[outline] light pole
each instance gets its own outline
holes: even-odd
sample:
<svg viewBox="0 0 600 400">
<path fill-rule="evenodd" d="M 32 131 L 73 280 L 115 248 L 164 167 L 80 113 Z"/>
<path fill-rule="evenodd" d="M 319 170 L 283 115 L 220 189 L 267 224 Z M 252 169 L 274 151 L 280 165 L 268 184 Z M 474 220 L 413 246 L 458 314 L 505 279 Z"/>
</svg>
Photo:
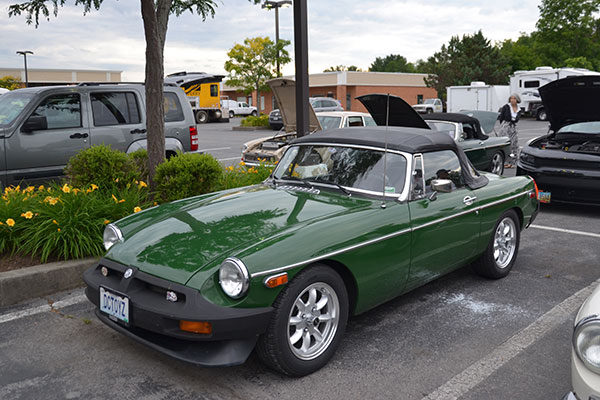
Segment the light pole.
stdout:
<svg viewBox="0 0 600 400">
<path fill-rule="evenodd" d="M 287 0 L 281 1 L 276 1 L 266 0 L 262 6 L 262 8 L 269 9 L 275 9 L 275 19 L 276 35 L 276 39 L 275 44 L 278 45 L 279 39 L 279 8 L 285 5 L 292 5 L 292 1 Z M 277 77 L 281 76 L 280 70 L 279 53 L 279 49 L 277 49 L 276 59 Z"/>
<path fill-rule="evenodd" d="M 33 55 L 34 53 L 31 51 L 27 51 L 17 51 L 16 54 L 23 55 L 24 57 L 24 62 L 25 80 L 25 84 L 27 88 L 28 86 L 28 78 L 27 59 L 27 54 L 29 54 Z"/>
</svg>

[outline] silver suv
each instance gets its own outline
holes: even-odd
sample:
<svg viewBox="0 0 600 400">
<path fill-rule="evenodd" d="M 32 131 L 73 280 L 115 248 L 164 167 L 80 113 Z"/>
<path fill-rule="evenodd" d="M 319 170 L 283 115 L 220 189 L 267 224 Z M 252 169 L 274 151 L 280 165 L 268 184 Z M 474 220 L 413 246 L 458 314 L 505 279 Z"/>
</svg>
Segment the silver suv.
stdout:
<svg viewBox="0 0 600 400">
<path fill-rule="evenodd" d="M 25 181 L 32 184 L 60 177 L 69 159 L 80 151 L 94 145 L 104 144 L 127 153 L 147 147 L 144 85 L 134 84 L 81 84 L 76 86 L 39 87 L 15 90 L 0 96 L 0 187 L 18 184 Z M 164 86 L 166 156 L 174 155 L 177 151 L 189 152 L 198 150 L 198 135 L 192 110 L 183 91 L 179 87 Z"/>
</svg>

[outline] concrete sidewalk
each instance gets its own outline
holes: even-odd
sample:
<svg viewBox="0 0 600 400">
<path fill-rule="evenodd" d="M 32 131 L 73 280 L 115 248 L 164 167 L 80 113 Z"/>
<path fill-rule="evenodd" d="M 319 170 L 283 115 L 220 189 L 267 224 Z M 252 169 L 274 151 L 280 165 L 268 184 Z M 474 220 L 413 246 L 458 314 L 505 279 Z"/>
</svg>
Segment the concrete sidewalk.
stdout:
<svg viewBox="0 0 600 400">
<path fill-rule="evenodd" d="M 27 300 L 61 291 L 83 286 L 82 274 L 84 270 L 93 265 L 99 258 L 85 258 L 83 259 L 56 262 L 4 272 L 0 273 L 0 307 L 15 304 Z"/>
</svg>

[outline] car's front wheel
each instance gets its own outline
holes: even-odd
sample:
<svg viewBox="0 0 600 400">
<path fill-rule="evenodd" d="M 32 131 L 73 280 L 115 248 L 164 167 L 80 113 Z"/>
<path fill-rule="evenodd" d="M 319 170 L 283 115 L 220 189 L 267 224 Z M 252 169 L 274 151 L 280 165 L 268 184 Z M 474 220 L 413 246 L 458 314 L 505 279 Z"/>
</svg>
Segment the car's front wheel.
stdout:
<svg viewBox="0 0 600 400">
<path fill-rule="evenodd" d="M 491 160 L 490 165 L 488 169 L 490 172 L 498 175 L 502 175 L 504 168 L 504 157 L 502 153 L 503 152 L 497 151 L 499 152 L 494 153 Z"/>
<path fill-rule="evenodd" d="M 269 366 L 287 375 L 294 376 L 302 376 L 315 372 L 326 364 L 335 352 L 344 333 L 348 316 L 348 295 L 342 278 L 332 269 L 323 265 L 316 265 L 303 271 L 292 280 L 279 296 L 274 305 L 274 313 L 266 333 L 261 336 L 257 348 L 258 356 Z"/>
<path fill-rule="evenodd" d="M 514 264 L 517 256 L 520 240 L 520 226 L 519 219 L 514 210 L 508 210 L 501 215 L 494 228 L 491 239 L 485 252 L 473 264 L 474 271 L 487 278 L 496 279 L 502 278 L 508 275 Z"/>
<path fill-rule="evenodd" d="M 252 116 L 257 116 L 257 111 L 255 110 L 254 109 L 251 113 Z"/>
</svg>

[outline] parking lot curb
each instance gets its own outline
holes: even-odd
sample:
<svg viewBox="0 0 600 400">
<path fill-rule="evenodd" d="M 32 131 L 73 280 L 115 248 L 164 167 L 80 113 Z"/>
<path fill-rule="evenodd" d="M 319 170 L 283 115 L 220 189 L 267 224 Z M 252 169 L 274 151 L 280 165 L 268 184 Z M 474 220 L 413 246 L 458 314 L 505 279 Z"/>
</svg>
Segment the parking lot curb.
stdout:
<svg viewBox="0 0 600 400">
<path fill-rule="evenodd" d="M 29 267 L 0 273 L 0 306 L 5 306 L 15 304 L 27 300 L 61 291 L 83 286 L 82 273 L 86 269 L 99 259 L 96 258 L 87 258 L 83 259 L 56 262 Z"/>
</svg>

